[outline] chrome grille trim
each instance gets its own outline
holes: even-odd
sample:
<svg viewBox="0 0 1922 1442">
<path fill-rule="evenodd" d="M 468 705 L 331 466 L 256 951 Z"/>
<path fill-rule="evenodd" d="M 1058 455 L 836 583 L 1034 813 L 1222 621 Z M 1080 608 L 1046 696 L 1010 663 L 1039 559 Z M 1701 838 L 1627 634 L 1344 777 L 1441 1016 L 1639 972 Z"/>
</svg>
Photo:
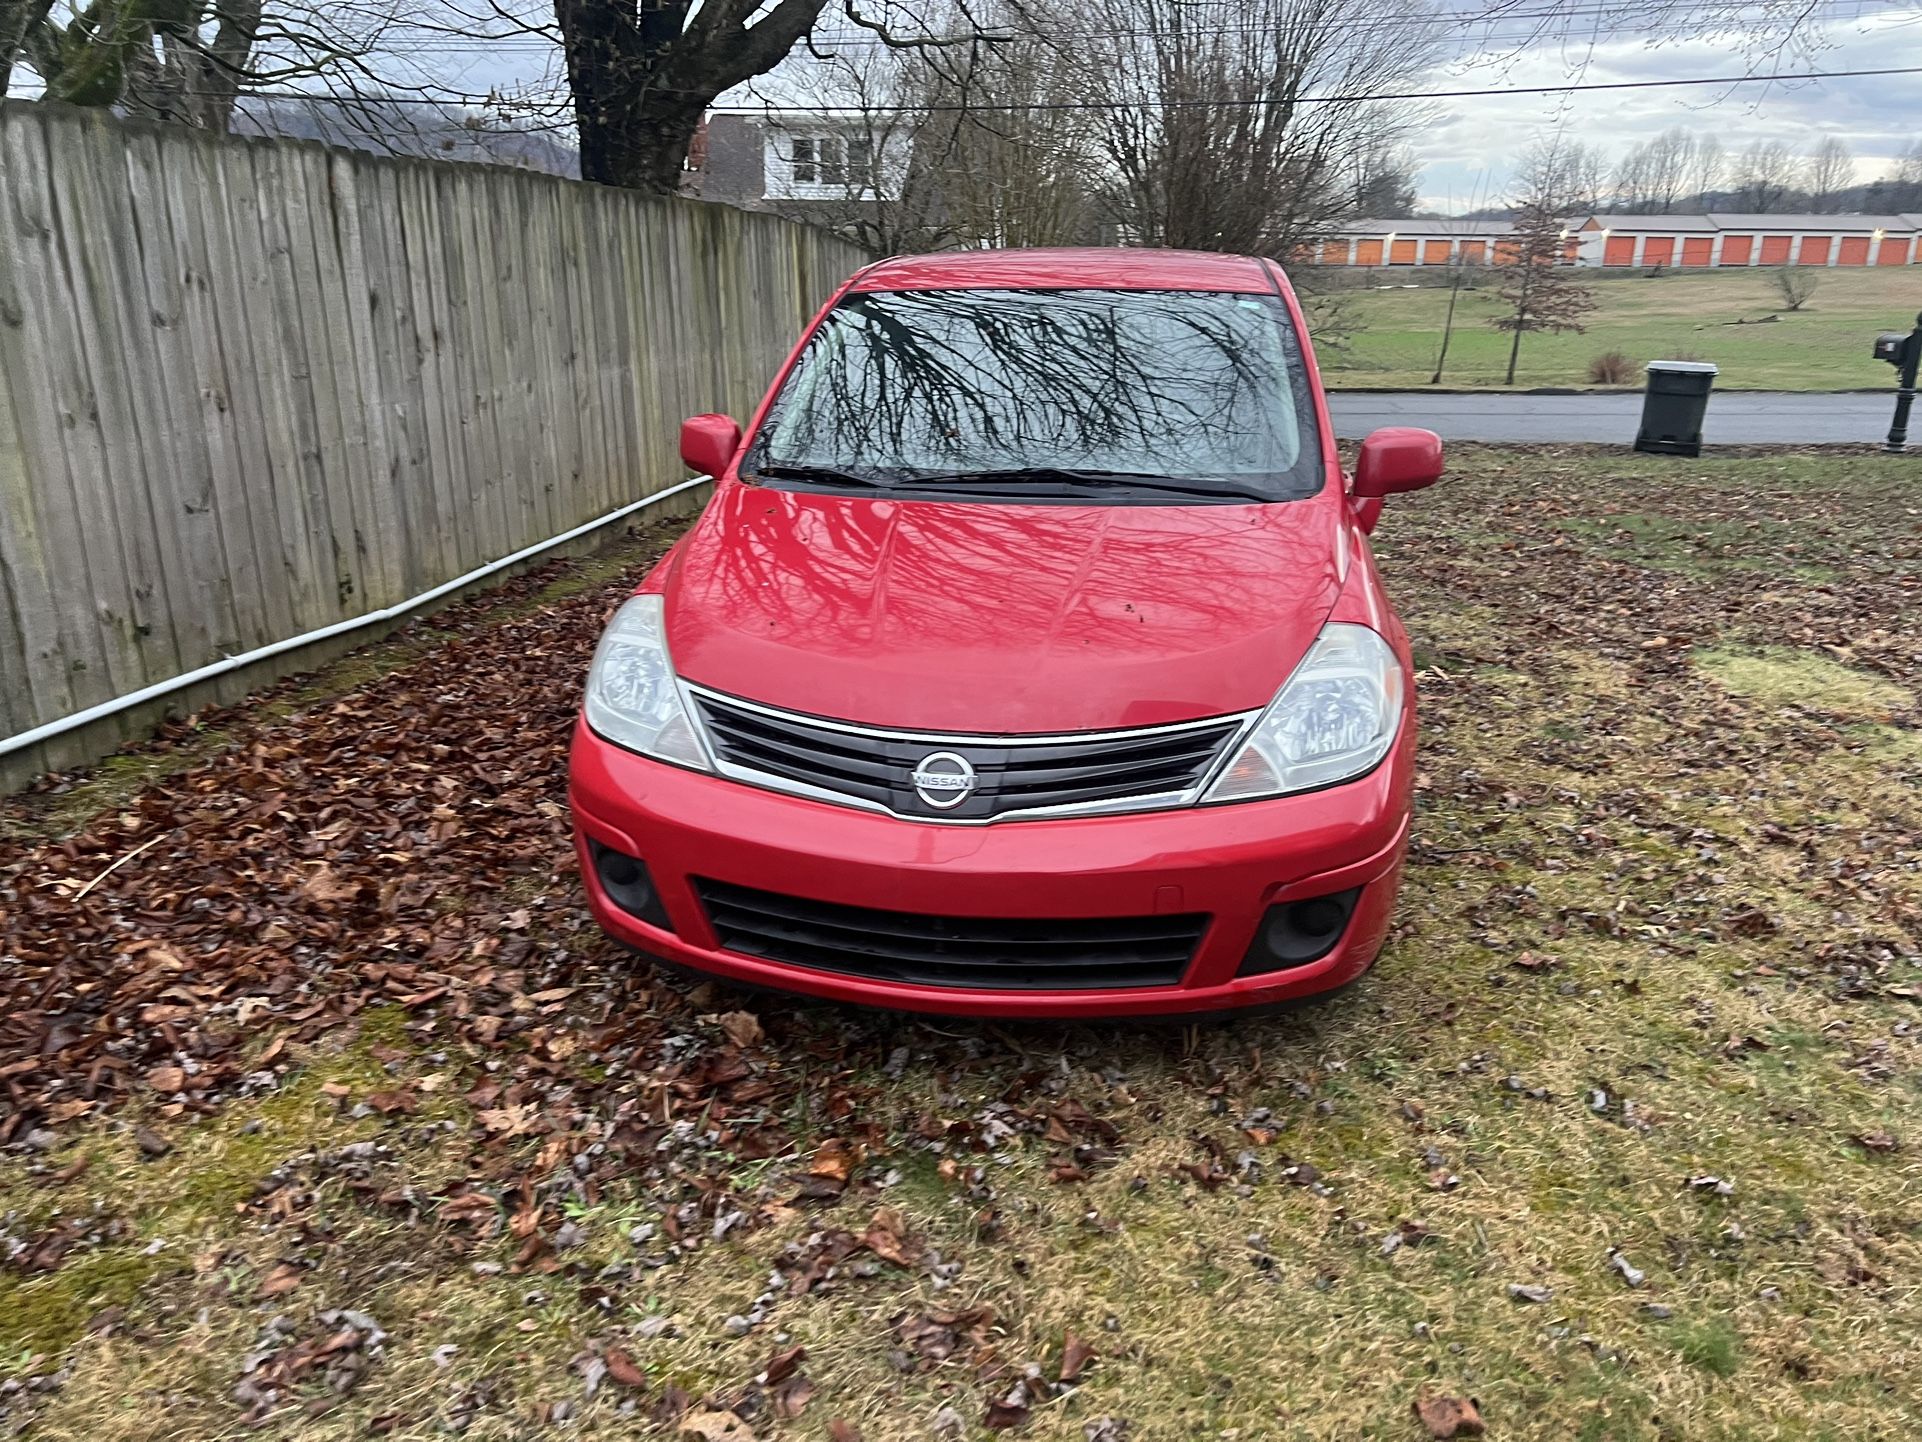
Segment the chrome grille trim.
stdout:
<svg viewBox="0 0 1922 1442">
<path fill-rule="evenodd" d="M 695 720 L 716 773 L 730 780 L 822 802 L 928 824 L 979 826 L 1015 820 L 1062 819 L 1175 809 L 1194 805 L 1240 747 L 1262 712 L 1257 710 L 1146 727 L 1060 733 L 981 734 L 934 732 L 873 726 L 785 710 L 683 680 L 680 684 L 689 714 Z M 780 724 L 884 744 L 910 744 L 931 749 L 980 748 L 1018 752 L 1024 748 L 1079 746 L 1146 741 L 1214 730 L 1223 734 L 1193 783 L 1177 789 L 1162 789 L 1053 805 L 1010 808 L 988 816 L 962 817 L 902 810 L 881 801 L 733 761 L 714 733 L 716 720 L 709 707 L 745 712 Z"/>
</svg>

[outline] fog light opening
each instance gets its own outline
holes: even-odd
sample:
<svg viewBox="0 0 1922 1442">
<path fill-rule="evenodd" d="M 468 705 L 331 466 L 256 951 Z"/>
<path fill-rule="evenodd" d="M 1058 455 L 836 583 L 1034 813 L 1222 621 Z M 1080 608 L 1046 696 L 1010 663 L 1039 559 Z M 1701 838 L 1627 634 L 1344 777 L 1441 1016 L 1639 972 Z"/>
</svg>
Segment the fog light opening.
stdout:
<svg viewBox="0 0 1922 1442">
<path fill-rule="evenodd" d="M 590 841 L 589 845 L 597 878 L 610 900 L 624 911 L 660 929 L 672 930 L 672 926 L 644 862 L 598 842 Z"/>
<path fill-rule="evenodd" d="M 1249 975 L 1298 967 L 1321 959 L 1337 946 L 1355 909 L 1362 888 L 1357 887 L 1340 892 L 1278 904 L 1269 909 L 1238 974 Z"/>
</svg>

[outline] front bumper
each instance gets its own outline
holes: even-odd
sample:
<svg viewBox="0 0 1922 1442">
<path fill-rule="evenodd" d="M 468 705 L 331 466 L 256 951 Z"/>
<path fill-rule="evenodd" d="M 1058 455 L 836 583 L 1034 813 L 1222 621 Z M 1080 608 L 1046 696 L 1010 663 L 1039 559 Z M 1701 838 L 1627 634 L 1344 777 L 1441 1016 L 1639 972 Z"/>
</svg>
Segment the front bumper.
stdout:
<svg viewBox="0 0 1922 1442">
<path fill-rule="evenodd" d="M 651 761 L 608 743 L 578 723 L 570 766 L 570 793 L 583 878 L 593 915 L 608 934 L 642 952 L 736 981 L 851 1003 L 960 1015 L 1055 1018 L 1171 1015 L 1273 1004 L 1339 987 L 1365 971 L 1381 948 L 1398 890 L 1412 797 L 1414 726 L 1410 716 L 1388 758 L 1370 775 L 1323 791 L 1266 801 L 1115 816 L 963 826 L 919 823 L 794 797 Z M 862 908 L 950 916 L 1045 918 L 1129 917 L 1202 912 L 1212 917 L 1180 985 L 1051 991 L 999 990 L 906 984 L 770 961 L 722 949 L 693 886 L 694 877 Z M 1269 905 L 1358 887 L 1363 889 L 1343 937 L 1325 957 L 1289 971 L 1240 978 L 1234 976 Z M 611 902 L 586 855 L 589 839 L 644 860 L 674 928 L 649 926 Z"/>
</svg>

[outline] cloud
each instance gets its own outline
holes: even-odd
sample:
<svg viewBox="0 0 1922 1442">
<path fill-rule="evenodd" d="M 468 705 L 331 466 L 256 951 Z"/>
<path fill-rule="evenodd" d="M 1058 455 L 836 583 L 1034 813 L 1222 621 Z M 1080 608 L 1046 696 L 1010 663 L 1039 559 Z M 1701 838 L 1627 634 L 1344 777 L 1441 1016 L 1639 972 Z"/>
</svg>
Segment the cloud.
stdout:
<svg viewBox="0 0 1922 1442">
<path fill-rule="evenodd" d="M 1856 153 L 1858 178 L 1871 179 L 1885 171 L 1889 158 L 1922 130 L 1922 76 L 1889 76 L 1819 81 L 1480 97 L 1440 101 L 1438 115 L 1413 145 L 1423 174 L 1423 204 L 1463 210 L 1504 191 L 1516 155 L 1535 136 L 1564 128 L 1569 135 L 1615 154 L 1676 125 L 1714 134 L 1732 151 L 1758 140 L 1775 140 L 1804 153 L 1826 136 L 1838 136 Z M 1564 44 L 1538 44 L 1518 54 L 1475 53 L 1437 71 L 1432 85 L 1437 90 L 1630 82 L 1741 74 L 1758 67 L 1738 46 L 1709 39 L 1611 41 L 1580 49 Z M 1922 8 L 1892 9 L 1833 28 L 1815 54 L 1780 58 L 1782 70 L 1838 70 L 1922 66 Z"/>
</svg>

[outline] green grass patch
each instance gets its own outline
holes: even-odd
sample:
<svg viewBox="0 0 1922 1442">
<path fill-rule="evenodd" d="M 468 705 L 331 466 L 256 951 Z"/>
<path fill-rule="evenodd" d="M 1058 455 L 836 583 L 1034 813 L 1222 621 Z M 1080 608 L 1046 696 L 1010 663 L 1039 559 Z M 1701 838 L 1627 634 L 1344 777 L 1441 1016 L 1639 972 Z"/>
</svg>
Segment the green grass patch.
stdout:
<svg viewBox="0 0 1922 1442">
<path fill-rule="evenodd" d="M 1694 663 L 1728 691 L 1769 706 L 1801 708 L 1848 719 L 1880 719 L 1915 706 L 1915 695 L 1898 684 L 1854 669 L 1819 653 L 1782 647 L 1747 650 L 1708 648 L 1697 651 Z"/>
<path fill-rule="evenodd" d="M 1813 299 L 1800 312 L 1785 311 L 1765 269 L 1604 278 L 1592 282 L 1598 304 L 1581 333 L 1525 335 L 1516 382 L 1520 386 L 1587 386 L 1589 361 L 1602 353 L 1618 350 L 1639 364 L 1688 352 L 1719 365 L 1718 388 L 1800 390 L 1875 388 L 1892 385 L 1890 368 L 1869 356 L 1869 342 L 1877 331 L 1907 328 L 1922 303 L 1922 270 L 1824 271 Z M 1435 368 L 1449 297 L 1445 287 L 1410 287 L 1385 274 L 1378 283 L 1396 288 L 1343 292 L 1342 307 L 1349 333 L 1342 348 L 1325 347 L 1320 363 L 1331 385 L 1403 388 L 1427 385 Z M 1495 279 L 1489 278 L 1459 297 L 1443 384 L 1499 386 L 1505 373 L 1510 338 L 1489 324 L 1503 313 Z"/>
</svg>

